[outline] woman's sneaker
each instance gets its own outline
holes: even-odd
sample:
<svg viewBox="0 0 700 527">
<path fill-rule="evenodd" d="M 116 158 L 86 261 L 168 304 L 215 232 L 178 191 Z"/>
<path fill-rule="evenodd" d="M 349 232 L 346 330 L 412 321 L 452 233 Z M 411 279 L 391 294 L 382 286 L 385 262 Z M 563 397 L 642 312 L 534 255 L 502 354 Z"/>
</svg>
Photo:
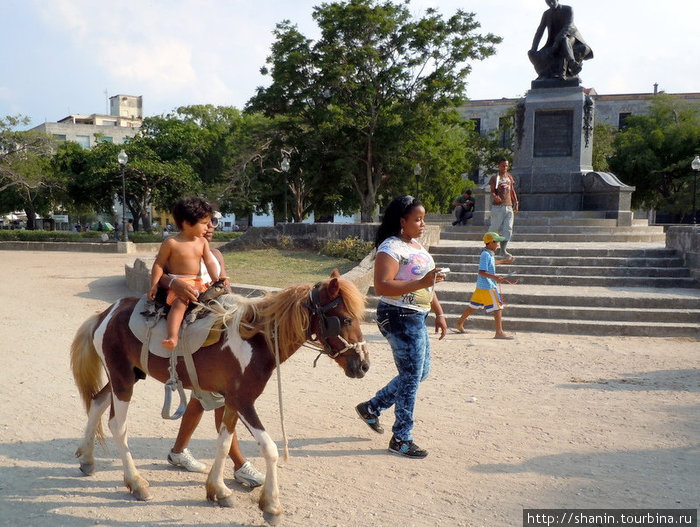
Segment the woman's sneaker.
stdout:
<svg viewBox="0 0 700 527">
<path fill-rule="evenodd" d="M 234 480 L 240 484 L 247 487 L 254 488 L 263 485 L 266 476 L 260 472 L 247 460 L 239 469 L 234 471 Z"/>
<path fill-rule="evenodd" d="M 181 453 L 175 453 L 170 451 L 167 457 L 168 462 L 173 466 L 183 468 L 191 472 L 198 472 L 202 473 L 207 471 L 207 466 L 203 463 L 196 460 L 186 447 Z"/>
<path fill-rule="evenodd" d="M 406 457 L 419 459 L 424 458 L 428 455 L 428 451 L 420 448 L 412 441 L 401 441 L 392 436 L 388 450 L 392 453 Z"/>
<path fill-rule="evenodd" d="M 371 429 L 377 433 L 382 434 L 384 431 L 383 427 L 380 425 L 378 417 L 370 413 L 368 409 L 368 402 L 364 402 L 356 405 L 356 410 L 358 414 L 361 418 Z"/>
</svg>

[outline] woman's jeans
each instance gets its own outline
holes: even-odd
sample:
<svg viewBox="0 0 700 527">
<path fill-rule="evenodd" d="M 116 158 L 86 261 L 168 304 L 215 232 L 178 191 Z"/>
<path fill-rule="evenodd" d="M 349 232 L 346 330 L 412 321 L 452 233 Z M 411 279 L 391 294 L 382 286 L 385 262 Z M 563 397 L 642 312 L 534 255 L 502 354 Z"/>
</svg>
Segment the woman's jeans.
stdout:
<svg viewBox="0 0 700 527">
<path fill-rule="evenodd" d="M 382 334 L 388 341 L 392 349 L 395 364 L 399 373 L 369 401 L 369 411 L 377 415 L 394 405 L 395 415 L 395 422 L 392 429 L 395 439 L 403 441 L 413 441 L 411 432 L 414 424 L 413 414 L 419 383 L 428 377 L 430 366 L 430 345 L 426 323 L 427 313 L 395 306 L 380 302 L 377 308 L 377 323 Z"/>
</svg>

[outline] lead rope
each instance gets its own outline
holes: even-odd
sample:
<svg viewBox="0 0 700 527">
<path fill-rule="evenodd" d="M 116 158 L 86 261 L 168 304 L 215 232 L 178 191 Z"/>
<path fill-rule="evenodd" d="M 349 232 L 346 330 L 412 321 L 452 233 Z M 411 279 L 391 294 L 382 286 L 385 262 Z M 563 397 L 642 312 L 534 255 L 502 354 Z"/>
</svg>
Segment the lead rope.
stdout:
<svg viewBox="0 0 700 527">
<path fill-rule="evenodd" d="M 284 446 L 284 461 L 288 463 L 289 459 L 288 442 L 285 428 L 283 410 L 281 375 L 280 359 L 278 337 L 278 326 L 276 321 L 275 324 L 274 330 L 275 344 L 275 354 L 277 373 L 279 406 L 280 412 L 281 427 L 283 436 Z"/>
</svg>

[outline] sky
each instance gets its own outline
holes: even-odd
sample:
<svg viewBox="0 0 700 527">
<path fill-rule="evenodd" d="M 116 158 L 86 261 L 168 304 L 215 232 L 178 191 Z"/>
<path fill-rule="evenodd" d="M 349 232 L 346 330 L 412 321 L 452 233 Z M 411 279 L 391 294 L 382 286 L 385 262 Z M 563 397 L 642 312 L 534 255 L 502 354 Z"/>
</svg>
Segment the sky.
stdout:
<svg viewBox="0 0 700 527">
<path fill-rule="evenodd" d="M 209 104 L 243 108 L 258 87 L 270 82 L 259 72 L 270 52 L 276 23 L 289 19 L 305 36 L 315 40 L 319 34 L 311 12 L 322 0 L 142 0 L 138 2 L 112 2 L 89 0 L 0 0 L 0 13 L 3 24 L 0 78 L 0 117 L 20 114 L 31 118 L 31 126 L 56 121 L 72 114 L 108 113 L 106 97 L 121 94 L 143 96 L 144 116 L 165 115 L 182 105 Z M 655 82 L 666 93 L 700 92 L 700 29 L 700 0 L 562 0 L 564 4 L 572 6 L 576 25 L 594 52 L 594 58 L 584 63 L 582 84 L 600 94 L 651 93 Z M 522 97 L 536 76 L 526 54 L 546 6 L 544 0 L 410 0 L 409 9 L 418 17 L 431 6 L 448 18 L 459 9 L 474 13 L 483 33 L 493 33 L 504 38 L 495 55 L 482 62 L 473 62 L 466 95 L 470 100 Z"/>
</svg>

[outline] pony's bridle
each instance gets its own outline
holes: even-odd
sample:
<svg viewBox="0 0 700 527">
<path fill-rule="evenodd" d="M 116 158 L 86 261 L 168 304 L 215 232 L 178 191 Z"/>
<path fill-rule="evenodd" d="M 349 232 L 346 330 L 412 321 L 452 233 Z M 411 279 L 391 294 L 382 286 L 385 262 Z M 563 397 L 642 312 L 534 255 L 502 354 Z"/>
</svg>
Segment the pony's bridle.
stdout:
<svg viewBox="0 0 700 527">
<path fill-rule="evenodd" d="M 366 344 L 365 341 L 350 343 L 340 334 L 342 324 L 339 316 L 328 316 L 326 313 L 339 305 L 342 300 L 340 295 L 333 300 L 322 306 L 320 299 L 320 290 L 321 284 L 319 281 L 309 292 L 310 303 L 304 305 L 309 309 L 312 316 L 316 316 L 318 320 L 320 328 L 320 335 L 315 335 L 311 334 L 309 338 L 313 343 L 317 340 L 321 346 L 316 346 L 319 350 L 321 354 L 326 354 L 331 358 L 335 358 L 344 353 L 350 350 L 355 350 L 361 354 Z M 339 350 L 334 350 L 328 342 L 328 339 L 333 337 L 337 338 L 343 343 L 344 347 Z"/>
</svg>

